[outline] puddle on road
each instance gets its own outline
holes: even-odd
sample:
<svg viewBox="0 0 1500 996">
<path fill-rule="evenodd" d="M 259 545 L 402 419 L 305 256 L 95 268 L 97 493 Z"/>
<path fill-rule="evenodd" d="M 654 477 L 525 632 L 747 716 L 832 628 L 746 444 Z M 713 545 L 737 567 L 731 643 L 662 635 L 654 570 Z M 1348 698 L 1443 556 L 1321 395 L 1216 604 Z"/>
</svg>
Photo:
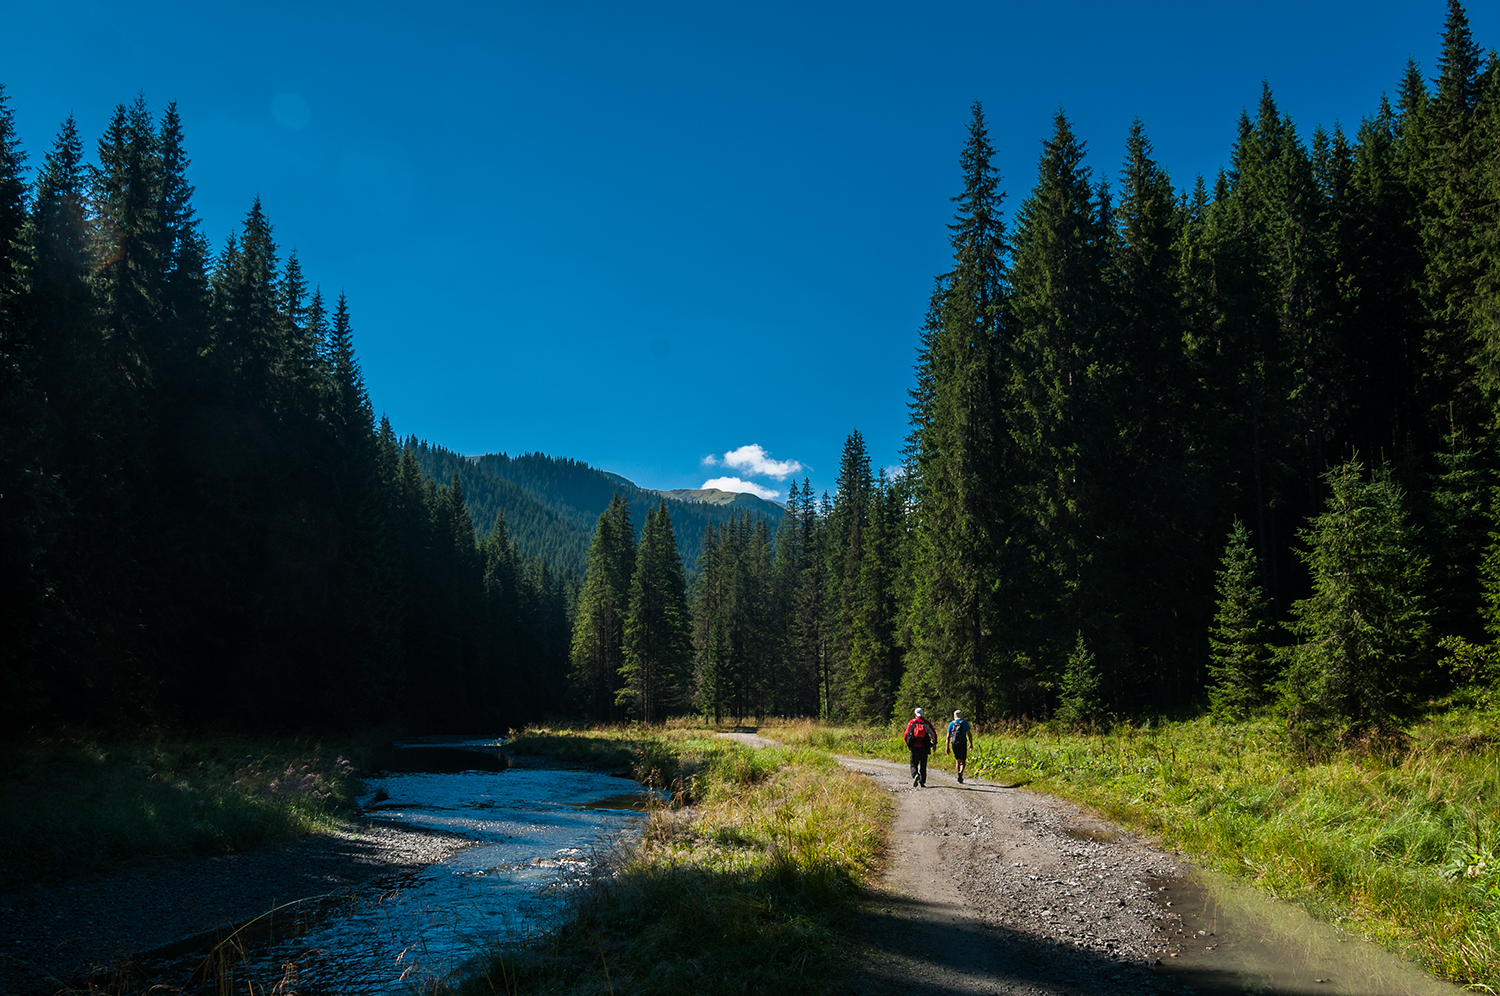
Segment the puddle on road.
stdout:
<svg viewBox="0 0 1500 996">
<path fill-rule="evenodd" d="M 1060 831 L 1064 835 L 1076 840 L 1099 843 L 1113 843 L 1119 841 L 1119 835 L 1108 831 L 1088 829 L 1076 827 L 1062 827 Z"/>
<path fill-rule="evenodd" d="M 296 988 L 355 994 L 401 993 L 439 988 L 498 943 L 524 943 L 555 926 L 565 911 L 565 897 L 586 880 L 598 856 L 639 826 L 649 792 L 631 780 L 591 771 L 509 768 L 496 740 L 448 740 L 395 745 L 380 756 L 381 774 L 365 778 L 366 795 L 360 801 L 374 817 L 391 824 L 456 834 L 475 842 L 437 865 L 387 877 L 335 901 L 276 914 L 274 928 L 257 940 L 235 976 L 271 982 L 293 976 Z"/>
<path fill-rule="evenodd" d="M 1155 893 L 1161 905 L 1171 901 L 1172 911 L 1181 915 L 1182 934 L 1171 948 L 1179 957 L 1162 956 L 1162 968 L 1189 984 L 1198 994 L 1260 993 L 1302 996 L 1456 996 L 1463 991 L 1455 985 L 1435 980 L 1419 968 L 1377 946 L 1315 919 L 1296 907 L 1278 901 L 1216 873 L 1195 869 L 1186 880 L 1156 880 L 1167 889 Z"/>
</svg>

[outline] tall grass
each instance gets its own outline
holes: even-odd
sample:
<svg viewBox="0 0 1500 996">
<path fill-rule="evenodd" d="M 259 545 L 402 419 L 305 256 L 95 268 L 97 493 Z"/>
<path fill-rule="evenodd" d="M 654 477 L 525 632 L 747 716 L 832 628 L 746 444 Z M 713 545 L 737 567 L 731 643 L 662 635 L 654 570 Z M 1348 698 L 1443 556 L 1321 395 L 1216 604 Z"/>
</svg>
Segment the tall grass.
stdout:
<svg viewBox="0 0 1500 996">
<path fill-rule="evenodd" d="M 1400 741 L 1368 743 L 1311 757 L 1290 747 L 1283 723 L 1270 720 L 1224 723 L 1209 719 L 1122 723 L 1088 732 L 1025 723 L 979 730 L 969 770 L 982 777 L 1022 784 L 1090 805 L 1130 828 L 1145 831 L 1210 867 L 1255 883 L 1274 895 L 1426 965 L 1435 975 L 1466 984 L 1500 990 L 1500 709 L 1481 700 L 1457 698 L 1435 708 Z M 788 724 L 764 732 L 786 742 L 820 743 L 840 752 L 901 759 L 906 755 L 895 730 Z"/>
<path fill-rule="evenodd" d="M 502 951 L 465 991 L 543 992 L 595 986 L 601 991 L 649 993 L 803 992 L 835 981 L 841 971 L 854 902 L 880 851 L 890 803 L 869 781 L 842 770 L 826 752 L 791 748 L 752 749 L 694 730 L 677 729 L 650 734 L 626 730 L 589 733 L 592 740 L 621 739 L 672 793 L 673 802 L 650 813 L 638 842 L 614 859 L 582 897 L 574 920 L 545 951 Z"/>
<path fill-rule="evenodd" d="M 289 840 L 308 832 L 336 825 L 358 789 L 352 764 L 340 754 L 311 741 L 275 741 L 238 738 L 194 739 L 149 738 L 134 742 L 107 741 L 85 736 L 58 736 L 10 747 L 0 758 L 0 870 L 0 890 L 79 872 L 100 871 L 135 858 L 225 853 L 261 844 Z"/>
</svg>

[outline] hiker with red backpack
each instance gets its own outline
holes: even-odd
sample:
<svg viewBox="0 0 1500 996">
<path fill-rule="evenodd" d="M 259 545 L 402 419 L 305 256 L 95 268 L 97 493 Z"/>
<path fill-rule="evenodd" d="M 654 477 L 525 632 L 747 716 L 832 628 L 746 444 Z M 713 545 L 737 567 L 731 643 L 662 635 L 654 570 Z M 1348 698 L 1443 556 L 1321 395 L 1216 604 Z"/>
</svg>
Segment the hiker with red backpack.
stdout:
<svg viewBox="0 0 1500 996">
<path fill-rule="evenodd" d="M 914 787 L 925 787 L 928 753 L 938 744 L 934 725 L 924 717 L 921 707 L 914 709 L 914 717 L 906 726 L 904 738 L 910 752 L 910 768 Z"/>
</svg>

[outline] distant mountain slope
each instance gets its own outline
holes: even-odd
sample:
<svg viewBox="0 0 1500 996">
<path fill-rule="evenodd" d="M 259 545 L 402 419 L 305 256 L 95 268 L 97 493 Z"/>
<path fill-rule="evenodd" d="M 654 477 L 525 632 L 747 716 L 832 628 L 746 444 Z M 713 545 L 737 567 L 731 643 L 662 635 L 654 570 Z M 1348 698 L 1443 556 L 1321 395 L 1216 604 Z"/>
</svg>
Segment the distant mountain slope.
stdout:
<svg viewBox="0 0 1500 996">
<path fill-rule="evenodd" d="M 785 507 L 752 494 L 730 492 L 717 489 L 677 489 L 655 493 L 689 504 L 702 504 L 721 507 L 727 507 L 767 515 L 778 521 Z"/>
<path fill-rule="evenodd" d="M 696 565 L 706 527 L 747 511 L 753 518 L 764 517 L 774 533 L 784 509 L 754 496 L 711 491 L 658 492 L 641 488 L 619 475 L 599 470 L 579 461 L 534 453 L 511 457 L 503 453 L 466 458 L 426 441 L 416 442 L 414 454 L 423 470 L 445 484 L 457 471 L 474 524 L 483 536 L 493 527 L 496 511 L 504 511 L 508 533 L 526 553 L 541 553 L 557 566 L 583 572 L 589 546 L 598 518 L 618 491 L 629 503 L 632 522 L 639 533 L 648 511 L 665 498 L 684 565 L 690 570 Z M 705 500 L 706 495 L 724 496 L 717 500 Z"/>
<path fill-rule="evenodd" d="M 541 555 L 556 567 L 582 573 L 593 525 L 584 528 L 574 516 L 558 510 L 517 484 L 476 468 L 471 460 L 438 446 L 423 441 L 410 443 L 421 470 L 441 484 L 449 483 L 457 471 L 473 522 L 481 537 L 488 535 L 494 525 L 497 513 L 504 512 L 507 534 L 526 555 Z"/>
</svg>

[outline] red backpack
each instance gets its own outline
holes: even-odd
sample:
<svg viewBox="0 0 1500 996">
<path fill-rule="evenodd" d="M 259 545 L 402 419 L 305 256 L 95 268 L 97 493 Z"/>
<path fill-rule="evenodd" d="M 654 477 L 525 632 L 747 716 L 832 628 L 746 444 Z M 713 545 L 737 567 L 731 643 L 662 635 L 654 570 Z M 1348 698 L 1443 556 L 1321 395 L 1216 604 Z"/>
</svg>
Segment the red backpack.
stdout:
<svg viewBox="0 0 1500 996">
<path fill-rule="evenodd" d="M 924 717 L 917 717 L 912 720 L 907 729 L 905 740 L 909 749 L 914 748 L 918 742 L 930 744 L 933 739 L 932 728 Z"/>
</svg>

